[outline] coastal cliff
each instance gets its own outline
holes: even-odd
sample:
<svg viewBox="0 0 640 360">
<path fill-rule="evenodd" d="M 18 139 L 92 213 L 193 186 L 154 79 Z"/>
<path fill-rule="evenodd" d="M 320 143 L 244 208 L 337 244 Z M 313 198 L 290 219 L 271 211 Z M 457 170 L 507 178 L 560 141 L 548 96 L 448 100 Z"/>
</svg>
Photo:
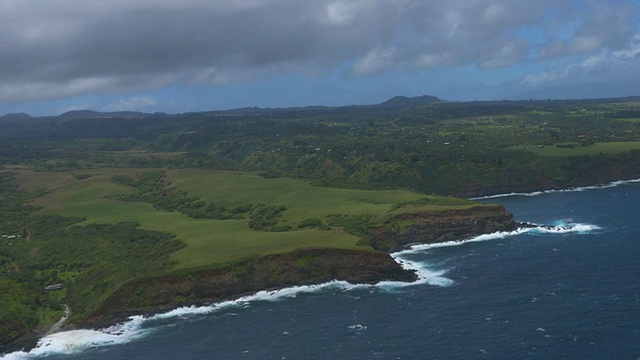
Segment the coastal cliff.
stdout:
<svg viewBox="0 0 640 360">
<path fill-rule="evenodd" d="M 380 281 L 396 281 L 413 282 L 418 277 L 413 271 L 404 269 L 388 253 L 417 244 L 460 240 L 498 231 L 511 231 L 526 225 L 515 222 L 512 216 L 504 207 L 498 205 L 492 206 L 480 205 L 471 208 L 455 210 L 401 213 L 393 216 L 380 225 L 368 228 L 360 242 L 376 250 L 365 249 L 359 250 L 320 248 L 304 248 L 285 253 L 268 255 L 239 261 L 214 268 L 183 270 L 168 274 L 134 279 L 120 286 L 93 312 L 72 316 L 66 328 L 99 328 L 108 326 L 123 320 L 132 315 L 161 313 L 180 306 L 204 305 L 237 298 L 263 290 L 278 289 L 292 286 L 318 284 L 334 280 L 342 280 L 353 283 L 376 283 Z M 1 350 L 32 348 L 43 332 L 26 334 Z"/>
<path fill-rule="evenodd" d="M 117 289 L 99 309 L 86 319 L 78 321 L 76 325 L 84 327 L 99 327 L 112 324 L 131 315 L 156 313 L 183 306 L 208 304 L 235 298 L 262 290 L 275 289 L 298 285 L 318 284 L 334 280 L 342 280 L 354 283 L 374 283 L 385 280 L 410 282 L 416 280 L 416 274 L 412 271 L 404 269 L 391 258 L 387 253 L 379 251 L 318 248 L 305 248 L 282 254 L 274 254 L 238 262 L 227 266 L 211 269 L 191 271 L 161 276 L 133 280 Z"/>
<path fill-rule="evenodd" d="M 466 239 L 484 234 L 502 231 L 513 231 L 520 227 L 528 225 L 515 222 L 512 215 L 501 205 L 488 206 L 484 205 L 461 210 L 439 211 L 401 214 L 393 217 L 388 220 L 381 226 L 370 228 L 367 242 L 375 249 L 386 251 L 395 251 L 416 244 L 424 244 Z"/>
<path fill-rule="evenodd" d="M 208 304 L 235 298 L 262 290 L 283 288 L 289 286 L 317 284 L 333 280 L 342 280 L 354 283 L 375 283 L 381 281 L 414 281 L 417 275 L 412 271 L 403 269 L 388 253 L 417 243 L 431 243 L 462 239 L 498 231 L 512 231 L 520 226 L 503 206 L 491 206 L 478 206 L 462 210 L 439 211 L 399 214 L 386 221 L 383 225 L 369 229 L 369 236 L 362 241 L 377 250 L 357 250 L 318 248 L 299 249 L 288 253 L 267 255 L 262 257 L 241 261 L 218 268 L 202 270 L 193 270 L 167 275 L 133 280 L 117 289 L 102 306 L 89 317 L 78 322 L 82 326 L 94 327 L 107 325 L 131 315 L 162 312 L 181 306 Z"/>
</svg>

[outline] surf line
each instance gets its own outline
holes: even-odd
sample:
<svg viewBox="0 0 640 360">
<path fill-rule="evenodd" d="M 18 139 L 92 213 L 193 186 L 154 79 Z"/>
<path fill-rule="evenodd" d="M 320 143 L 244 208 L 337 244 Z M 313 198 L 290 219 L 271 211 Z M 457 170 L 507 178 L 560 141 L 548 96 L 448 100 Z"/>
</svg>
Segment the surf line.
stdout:
<svg viewBox="0 0 640 360">
<path fill-rule="evenodd" d="M 380 282 L 376 284 L 354 284 L 336 279 L 322 284 L 294 286 L 275 290 L 265 290 L 233 300 L 222 301 L 208 305 L 181 307 L 162 313 L 149 316 L 135 315 L 122 322 L 106 328 L 98 329 L 84 329 L 61 331 L 49 334 L 39 339 L 36 347 L 27 352 L 19 351 L 7 354 L 0 359 L 5 360 L 17 360 L 28 359 L 38 356 L 68 355 L 81 353 L 90 349 L 118 345 L 123 345 L 145 337 L 161 328 L 166 320 L 192 317 L 226 311 L 240 310 L 249 307 L 252 303 L 262 301 L 277 301 L 287 298 L 294 298 L 301 294 L 318 292 L 324 290 L 335 290 L 348 291 L 356 289 L 379 288 L 384 291 L 393 288 L 418 284 L 426 282 L 437 285 L 436 277 L 423 271 L 418 281 L 408 283 L 396 282 Z M 405 262 L 404 266 L 416 266 Z M 447 279 L 440 282 L 446 286 Z"/>
<path fill-rule="evenodd" d="M 407 249 L 390 254 L 397 260 L 407 261 L 404 257 L 406 255 L 420 253 L 430 249 L 464 245 L 469 243 L 482 242 L 501 239 L 527 233 L 538 234 L 561 234 L 574 233 L 585 234 L 602 228 L 594 224 L 570 223 L 562 220 L 557 222 L 557 225 L 543 225 L 532 223 L 525 223 L 529 226 L 519 228 L 513 231 L 501 232 L 497 232 L 481 235 L 467 239 L 442 242 L 425 244 L 417 244 L 411 246 Z"/>
<path fill-rule="evenodd" d="M 117 345 L 122 345 L 144 337 L 162 326 L 162 320 L 210 314 L 249 307 L 252 302 L 265 301 L 276 301 L 287 298 L 294 298 L 300 294 L 317 292 L 329 289 L 347 291 L 357 289 L 377 288 L 383 291 L 392 291 L 402 288 L 424 284 L 443 287 L 451 286 L 454 281 L 445 277 L 446 270 L 435 270 L 423 261 L 410 260 L 407 255 L 420 253 L 430 249 L 452 246 L 460 246 L 468 243 L 488 241 L 514 236 L 525 233 L 585 233 L 600 228 L 596 225 L 565 223 L 561 221 L 555 226 L 530 224 L 533 227 L 525 227 L 509 232 L 499 232 L 477 236 L 466 240 L 414 245 L 408 249 L 390 254 L 403 268 L 415 271 L 418 276 L 417 280 L 413 282 L 382 281 L 375 284 L 353 284 L 345 281 L 335 280 L 320 284 L 296 286 L 275 290 L 265 290 L 233 300 L 223 301 L 209 305 L 182 307 L 147 317 L 141 315 L 131 316 L 125 321 L 103 329 L 85 329 L 62 331 L 48 334 L 39 340 L 36 346 L 28 352 L 20 351 L 4 355 L 3 360 L 29 359 L 35 356 L 67 355 L 80 353 L 89 349 Z"/>
<path fill-rule="evenodd" d="M 527 193 L 517 192 L 484 196 L 478 197 L 468 198 L 471 200 L 482 200 L 506 197 L 515 196 L 525 196 L 530 197 L 553 193 L 572 192 L 578 192 L 588 190 L 602 189 L 615 187 L 627 184 L 636 183 L 640 182 L 640 179 L 634 179 L 630 180 L 625 180 L 615 181 L 608 183 L 604 184 L 580 187 L 561 189 L 554 189 L 544 190 Z"/>
</svg>

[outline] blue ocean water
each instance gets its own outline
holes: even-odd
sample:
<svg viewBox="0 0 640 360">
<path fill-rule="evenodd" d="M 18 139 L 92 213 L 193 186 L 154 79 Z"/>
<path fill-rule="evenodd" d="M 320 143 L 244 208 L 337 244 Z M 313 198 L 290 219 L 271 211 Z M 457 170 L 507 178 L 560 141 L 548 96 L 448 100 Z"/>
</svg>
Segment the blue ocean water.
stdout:
<svg viewBox="0 0 640 360">
<path fill-rule="evenodd" d="M 398 260 L 421 271 L 422 280 L 414 284 L 385 283 L 376 286 L 352 285 L 341 282 L 262 293 L 236 301 L 208 307 L 180 309 L 148 319 L 134 318 L 127 323 L 102 331 L 82 330 L 56 334 L 44 339 L 39 347 L 28 353 L 19 352 L 7 355 L 8 359 L 334 359 L 564 358 L 640 358 L 640 183 L 634 182 L 606 188 L 499 197 L 480 201 L 504 204 L 519 221 L 555 225 L 552 229 L 538 228 L 516 234 L 493 234 L 465 242 L 425 246 L 394 255 Z"/>
</svg>

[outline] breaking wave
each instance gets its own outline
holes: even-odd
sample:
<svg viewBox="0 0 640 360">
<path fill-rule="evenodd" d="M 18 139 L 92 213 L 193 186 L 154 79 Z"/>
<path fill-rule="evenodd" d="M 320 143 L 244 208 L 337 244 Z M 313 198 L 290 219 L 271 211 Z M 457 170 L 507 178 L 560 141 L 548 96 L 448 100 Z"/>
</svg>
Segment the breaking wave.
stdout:
<svg viewBox="0 0 640 360">
<path fill-rule="evenodd" d="M 142 324 L 147 320 L 140 316 L 133 316 L 127 321 L 104 329 L 96 330 L 85 329 L 65 331 L 48 335 L 42 338 L 38 341 L 37 346 L 28 352 L 20 351 L 8 354 L 0 359 L 14 360 L 30 359 L 36 357 L 45 357 L 56 354 L 68 355 L 78 353 L 91 348 L 124 344 L 140 338 L 151 331 L 142 329 Z"/>
<path fill-rule="evenodd" d="M 491 241 L 519 235 L 527 233 L 532 234 L 564 234 L 571 233 L 584 234 L 601 229 L 599 226 L 591 224 L 573 223 L 567 220 L 560 220 L 551 225 L 529 224 L 532 226 L 519 228 L 513 231 L 503 232 L 497 232 L 481 235 L 468 239 L 427 244 L 421 244 L 412 246 L 408 249 L 392 254 L 396 259 L 400 258 L 404 255 L 420 253 L 430 249 L 464 245 L 469 243 Z"/>
<path fill-rule="evenodd" d="M 470 198 L 470 200 L 480 200 L 491 199 L 514 196 L 524 196 L 531 197 L 546 194 L 552 193 L 573 192 L 577 192 L 589 190 L 609 188 L 627 184 L 636 183 L 640 182 L 640 179 L 634 179 L 632 180 L 628 180 L 616 181 L 606 184 L 597 185 L 571 188 L 554 190 L 547 190 L 537 191 L 528 193 L 512 192 L 514 193 L 499 194 L 486 196 Z"/>
<path fill-rule="evenodd" d="M 434 270 L 427 264 L 421 261 L 416 261 L 403 257 L 403 252 L 391 254 L 395 261 L 399 263 L 404 269 L 413 270 L 417 276 L 417 280 L 412 283 L 392 281 L 386 281 L 380 282 L 374 286 L 376 286 L 383 290 L 390 291 L 410 286 L 425 284 L 444 287 L 451 286 L 454 281 L 443 276 L 446 272 L 446 270 Z"/>
<path fill-rule="evenodd" d="M 108 328 L 96 330 L 87 329 L 64 331 L 45 336 L 39 340 L 35 348 L 27 352 L 19 351 L 4 355 L 0 359 L 5 360 L 24 360 L 55 355 L 67 355 L 79 353 L 89 349 L 125 344 L 151 334 L 157 326 L 158 321 L 175 318 L 182 318 L 210 314 L 236 308 L 242 309 L 254 302 L 265 301 L 276 301 L 287 298 L 294 298 L 300 294 L 316 292 L 329 289 L 347 291 L 355 289 L 370 288 L 378 286 L 383 290 L 392 287 L 404 286 L 417 283 L 384 282 L 376 285 L 360 284 L 352 284 L 345 281 L 334 280 L 323 284 L 298 286 L 276 290 L 266 290 L 234 300 L 221 302 L 205 306 L 193 306 L 177 308 L 167 312 L 148 317 L 138 316 L 131 317 L 126 321 Z M 422 279 L 429 283 L 438 283 L 432 275 L 424 275 Z"/>
</svg>

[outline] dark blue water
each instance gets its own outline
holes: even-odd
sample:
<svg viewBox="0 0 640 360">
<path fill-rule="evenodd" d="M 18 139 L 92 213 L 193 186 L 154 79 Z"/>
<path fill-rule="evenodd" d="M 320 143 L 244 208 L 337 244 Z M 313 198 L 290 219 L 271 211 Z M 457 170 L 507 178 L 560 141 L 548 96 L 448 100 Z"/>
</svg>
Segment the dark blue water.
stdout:
<svg viewBox="0 0 640 360">
<path fill-rule="evenodd" d="M 276 295 L 265 295 L 214 308 L 194 310 L 208 313 L 176 316 L 170 315 L 152 320 L 136 320 L 120 335 L 105 338 L 96 332 L 66 333 L 31 354 L 10 354 L 7 358 L 87 359 L 370 359 L 487 358 L 640 358 L 640 184 L 634 183 L 609 188 L 528 196 L 512 196 L 483 201 L 503 203 L 519 220 L 543 224 L 558 224 L 572 228 L 564 233 L 535 231 L 507 237 L 496 236 L 455 246 L 432 247 L 401 256 L 424 267 L 429 278 L 427 283 L 409 286 L 346 287 L 340 283 L 322 288 Z"/>
</svg>

